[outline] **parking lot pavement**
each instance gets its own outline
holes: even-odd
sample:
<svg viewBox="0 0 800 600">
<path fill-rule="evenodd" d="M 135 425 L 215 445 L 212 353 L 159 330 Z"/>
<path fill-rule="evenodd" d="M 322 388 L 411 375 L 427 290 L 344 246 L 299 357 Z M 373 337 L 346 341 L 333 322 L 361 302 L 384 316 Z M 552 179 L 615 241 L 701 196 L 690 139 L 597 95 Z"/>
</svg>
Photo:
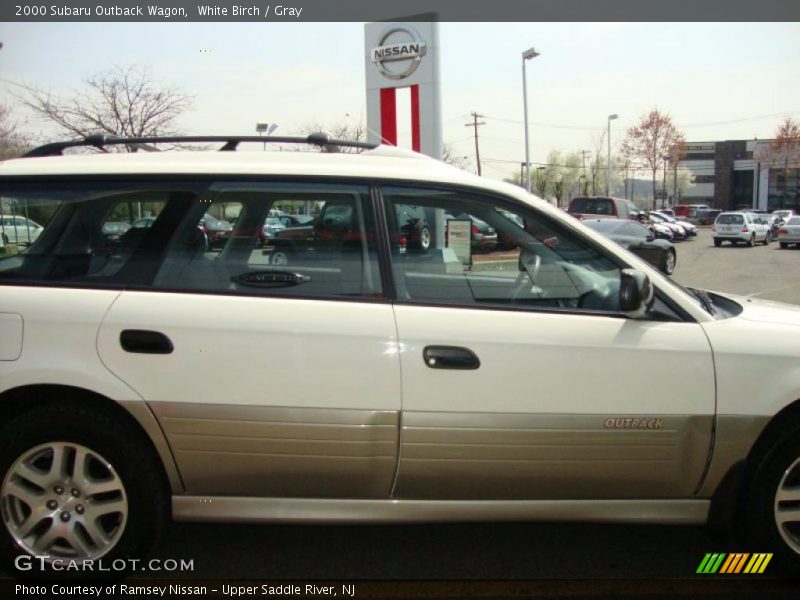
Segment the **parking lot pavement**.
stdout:
<svg viewBox="0 0 800 600">
<path fill-rule="evenodd" d="M 726 242 L 720 248 L 714 247 L 710 228 L 700 228 L 697 238 L 676 244 L 677 254 L 677 265 L 672 277 L 680 284 L 698 288 L 796 304 L 800 304 L 800 249 L 793 246 L 782 250 L 776 241 L 767 246 L 759 245 L 751 248 L 741 244 L 733 246 Z"/>
</svg>

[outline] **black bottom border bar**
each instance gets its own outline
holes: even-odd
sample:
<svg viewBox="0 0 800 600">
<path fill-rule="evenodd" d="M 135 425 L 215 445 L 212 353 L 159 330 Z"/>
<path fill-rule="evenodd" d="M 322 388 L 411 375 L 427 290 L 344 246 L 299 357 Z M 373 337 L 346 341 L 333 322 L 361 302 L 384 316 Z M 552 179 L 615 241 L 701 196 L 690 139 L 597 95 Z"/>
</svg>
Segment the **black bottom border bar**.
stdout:
<svg viewBox="0 0 800 600">
<path fill-rule="evenodd" d="M 0 579 L 0 598 L 143 598 L 268 598 L 318 600 L 330 598 L 343 599 L 371 599 L 388 600 L 418 598 L 423 599 L 508 599 L 531 598 L 543 599 L 618 598 L 744 598 L 775 599 L 797 597 L 800 580 L 731 575 L 701 577 L 689 579 L 632 579 L 489 581 L 454 580 L 426 581 L 286 580 L 156 579 L 91 580 L 71 581 L 38 578 L 27 580 Z"/>
</svg>

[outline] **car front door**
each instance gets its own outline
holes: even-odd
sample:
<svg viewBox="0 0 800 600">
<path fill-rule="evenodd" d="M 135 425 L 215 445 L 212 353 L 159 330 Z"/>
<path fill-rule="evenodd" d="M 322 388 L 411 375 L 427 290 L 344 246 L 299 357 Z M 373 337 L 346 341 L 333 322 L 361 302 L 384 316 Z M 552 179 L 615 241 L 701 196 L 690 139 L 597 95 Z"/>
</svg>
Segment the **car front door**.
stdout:
<svg viewBox="0 0 800 600">
<path fill-rule="evenodd" d="M 465 212 L 490 223 L 504 238 L 517 240 L 516 250 L 469 257 L 468 261 L 437 236 L 429 252 L 392 252 L 392 264 L 398 298 L 395 311 L 401 348 L 403 403 L 400 462 L 395 494 L 399 498 L 453 499 L 585 499 L 690 497 L 700 483 L 709 453 L 714 411 L 714 373 L 710 346 L 700 326 L 658 299 L 649 318 L 635 321 L 620 314 L 618 301 L 620 264 L 591 242 L 537 210 L 508 205 L 502 198 L 484 197 L 468 191 L 397 187 L 382 189 L 392 239 L 392 217 L 406 204 L 425 207 L 435 214 Z"/>
<path fill-rule="evenodd" d="M 107 367 L 149 403 L 170 444 L 187 493 L 242 496 L 383 498 L 389 496 L 396 468 L 400 398 L 400 378 L 395 323 L 391 304 L 385 300 L 375 249 L 375 225 L 368 187 L 362 185 L 217 181 L 180 212 L 157 213 L 141 244 L 157 247 L 161 239 L 166 250 L 155 275 L 137 288 L 123 291 L 104 319 L 98 337 L 98 351 Z M 268 251 L 259 244 L 260 231 L 271 208 L 323 211 L 328 202 L 351 208 L 355 216 L 349 237 L 330 241 L 290 265 L 271 265 Z M 207 247 L 197 224 L 205 213 L 237 224 L 222 247 Z"/>
</svg>

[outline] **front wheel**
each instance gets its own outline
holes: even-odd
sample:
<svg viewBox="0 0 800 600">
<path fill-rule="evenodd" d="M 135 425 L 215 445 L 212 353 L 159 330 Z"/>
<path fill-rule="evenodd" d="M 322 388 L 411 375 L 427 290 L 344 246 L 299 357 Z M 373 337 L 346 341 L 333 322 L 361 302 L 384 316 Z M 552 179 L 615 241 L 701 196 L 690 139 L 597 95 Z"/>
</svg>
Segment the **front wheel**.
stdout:
<svg viewBox="0 0 800 600">
<path fill-rule="evenodd" d="M 722 244 L 722 240 L 720 239 L 715 238 L 713 241 L 715 247 L 720 247 Z"/>
<path fill-rule="evenodd" d="M 670 249 L 665 253 L 662 268 L 662 270 L 665 274 L 670 275 L 672 274 L 676 265 L 676 253 L 674 249 Z"/>
<path fill-rule="evenodd" d="M 289 251 L 284 248 L 276 248 L 271 254 L 269 263 L 274 266 L 285 266 L 289 265 L 290 261 L 290 255 Z"/>
<path fill-rule="evenodd" d="M 764 242 L 763 242 L 765 246 L 769 245 L 771 243 L 772 239 L 772 234 L 771 232 L 767 232 Z"/>
<path fill-rule="evenodd" d="M 431 245 L 432 238 L 430 229 L 428 227 L 424 227 L 420 230 L 419 237 L 419 247 L 422 252 L 426 252 L 430 249 Z"/>
<path fill-rule="evenodd" d="M 755 245 L 756 239 L 756 235 L 757 234 L 753 233 L 747 243 L 748 247 L 754 247 Z"/>
<path fill-rule="evenodd" d="M 0 545 L 3 557 L 13 566 L 19 554 L 38 558 L 31 563 L 47 572 L 62 573 L 64 564 L 74 562 L 139 558 L 149 549 L 168 513 L 168 495 L 162 481 L 160 467 L 149 448 L 110 411 L 84 406 L 78 403 L 48 404 L 33 409 L 3 427 L 0 445 L 0 502 L 3 524 Z M 34 576 L 33 571 L 16 574 Z M 81 577 L 79 570 L 71 575 Z"/>
<path fill-rule="evenodd" d="M 796 575 L 800 573 L 800 491 L 800 430 L 796 430 L 778 440 L 757 467 L 750 489 L 748 508 L 748 533 L 758 552 L 771 551 L 782 566 Z"/>
<path fill-rule="evenodd" d="M 779 242 L 779 246 L 781 249 L 785 249 L 788 248 L 788 243 L 783 242 Z"/>
</svg>

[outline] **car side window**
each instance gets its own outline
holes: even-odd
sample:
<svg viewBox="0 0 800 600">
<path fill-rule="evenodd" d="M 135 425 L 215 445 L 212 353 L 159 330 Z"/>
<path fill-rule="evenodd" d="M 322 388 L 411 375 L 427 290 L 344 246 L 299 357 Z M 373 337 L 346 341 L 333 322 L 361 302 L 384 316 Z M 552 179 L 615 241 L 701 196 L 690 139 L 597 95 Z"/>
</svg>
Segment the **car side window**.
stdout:
<svg viewBox="0 0 800 600">
<path fill-rule="evenodd" d="M 173 230 L 171 222 L 187 200 L 196 197 L 193 191 L 175 186 L 141 183 L 92 183 L 65 181 L 46 184 L 11 184 L 0 192 L 0 209 L 15 216 L 2 218 L 10 224 L 3 228 L 5 246 L 0 257 L 0 280 L 11 282 L 45 283 L 54 282 L 103 287 L 119 287 L 148 283 Z M 147 227 L 134 230 L 132 225 L 137 222 L 147 222 Z"/>
<path fill-rule="evenodd" d="M 166 259 L 155 280 L 157 289 L 265 296 L 337 297 L 353 298 L 381 296 L 382 290 L 376 246 L 376 228 L 367 187 L 332 184 L 234 182 L 214 183 L 188 214 L 167 253 Z M 298 215 L 297 222 L 282 218 L 290 214 Z"/>
<path fill-rule="evenodd" d="M 474 306 L 595 311 L 618 311 L 620 268 L 590 242 L 533 209 L 521 209 L 502 199 L 475 194 L 470 192 L 386 186 L 382 191 L 386 208 L 394 276 L 399 300 L 423 303 Z M 409 221 L 398 216 L 407 215 L 412 208 L 419 211 L 419 222 L 409 228 Z M 430 232 L 428 244 L 422 243 L 421 231 Z"/>
</svg>

